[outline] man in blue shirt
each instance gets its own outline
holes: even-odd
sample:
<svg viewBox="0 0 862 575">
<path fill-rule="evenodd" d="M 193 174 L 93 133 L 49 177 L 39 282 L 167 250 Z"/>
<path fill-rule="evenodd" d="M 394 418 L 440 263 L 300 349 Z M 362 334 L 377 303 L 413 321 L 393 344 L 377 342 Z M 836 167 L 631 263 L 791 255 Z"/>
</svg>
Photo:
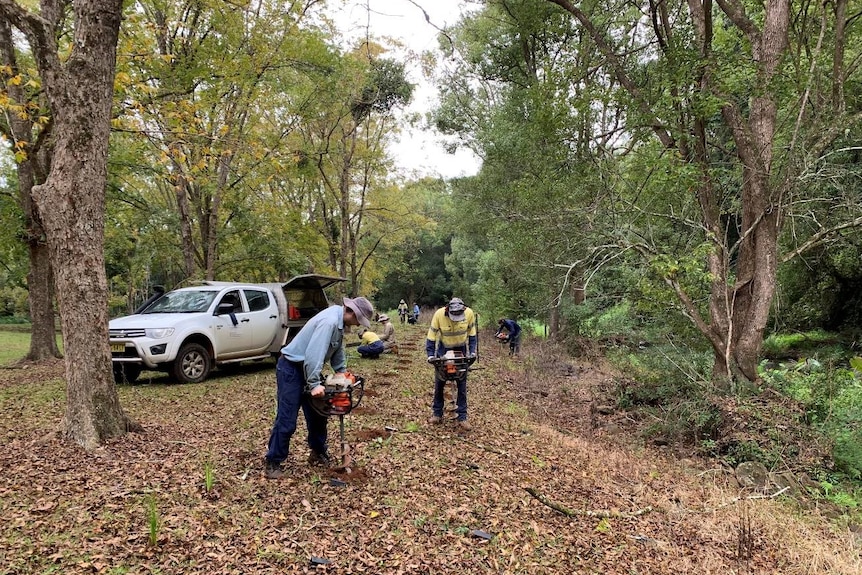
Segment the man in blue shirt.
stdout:
<svg viewBox="0 0 862 575">
<path fill-rule="evenodd" d="M 362 326 L 369 328 L 374 308 L 365 297 L 349 298 L 344 297 L 342 306 L 332 306 L 320 312 L 310 319 L 289 344 L 282 348 L 276 369 L 277 391 L 277 413 L 269 441 L 265 464 L 265 476 L 270 479 L 279 479 L 285 474 L 281 464 L 288 457 L 290 440 L 296 429 L 299 409 L 302 408 L 308 431 L 308 444 L 311 450 L 309 464 L 326 464 L 329 460 L 327 448 L 327 418 L 317 413 L 311 405 L 311 398 L 323 396 L 325 392 L 322 370 L 327 361 L 336 374 L 346 371 L 346 355 L 342 344 L 345 326 Z"/>
<path fill-rule="evenodd" d="M 500 336 L 504 330 L 508 333 L 508 339 L 510 350 L 509 355 L 517 355 L 520 350 L 521 327 L 515 320 L 502 318 L 497 321 L 499 326 L 495 336 L 496 337 Z"/>
</svg>

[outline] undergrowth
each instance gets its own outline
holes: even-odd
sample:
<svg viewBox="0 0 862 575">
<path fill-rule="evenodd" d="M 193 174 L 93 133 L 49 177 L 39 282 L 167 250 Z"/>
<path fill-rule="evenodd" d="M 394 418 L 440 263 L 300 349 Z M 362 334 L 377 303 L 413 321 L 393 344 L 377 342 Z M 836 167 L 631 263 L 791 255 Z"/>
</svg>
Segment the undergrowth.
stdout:
<svg viewBox="0 0 862 575">
<path fill-rule="evenodd" d="M 745 461 L 758 461 L 771 470 L 791 470 L 811 476 L 821 487 L 817 495 L 851 513 L 862 509 L 862 358 L 851 359 L 837 336 L 824 332 L 774 334 L 764 343 L 764 355 L 772 359 L 761 362 L 761 383 L 729 393 L 711 384 L 712 351 L 698 348 L 699 342 L 689 334 L 673 336 L 659 326 L 644 325 L 625 307 L 617 306 L 590 318 L 577 318 L 580 334 L 601 343 L 605 357 L 624 375 L 617 379 L 614 400 L 640 422 L 641 435 L 650 441 L 690 449 L 703 456 L 715 458 L 732 468 Z M 799 358 L 782 364 L 774 358 Z"/>
</svg>

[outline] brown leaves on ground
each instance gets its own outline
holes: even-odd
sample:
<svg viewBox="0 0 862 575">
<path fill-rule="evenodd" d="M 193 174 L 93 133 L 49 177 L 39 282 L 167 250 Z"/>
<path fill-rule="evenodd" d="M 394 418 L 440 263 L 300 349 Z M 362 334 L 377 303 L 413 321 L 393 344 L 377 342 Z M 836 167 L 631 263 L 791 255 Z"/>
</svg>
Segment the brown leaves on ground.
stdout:
<svg viewBox="0 0 862 575">
<path fill-rule="evenodd" d="M 593 394 L 611 378 L 606 369 L 564 361 L 529 339 L 515 361 L 493 343 L 486 346 L 469 382 L 470 432 L 459 432 L 449 414 L 442 425 L 428 426 L 433 376 L 422 351 L 423 328 L 400 326 L 401 353 L 371 361 L 350 357 L 350 370 L 365 377 L 369 393 L 357 411 L 345 417 L 345 432 L 354 462 L 352 474 L 308 466 L 303 420 L 293 440 L 286 479 L 265 480 L 262 463 L 276 404 L 273 364 L 254 364 L 238 375 L 216 373 L 204 384 L 178 385 L 158 373 L 139 385 L 119 389 L 125 411 L 146 428 L 89 453 L 62 441 L 56 432 L 65 403 L 61 369 L 47 370 L 34 379 L 30 370 L 0 370 L 0 574 L 47 573 L 366 573 L 371 574 L 526 573 L 860 573 L 862 562 L 850 533 L 831 526 L 814 512 L 802 512 L 791 500 L 742 498 L 723 469 L 689 459 L 684 464 L 629 439 L 606 436 L 591 407 Z M 331 454 L 340 453 L 338 418 L 329 423 Z M 528 494 L 527 487 L 576 515 L 564 515 Z"/>
</svg>

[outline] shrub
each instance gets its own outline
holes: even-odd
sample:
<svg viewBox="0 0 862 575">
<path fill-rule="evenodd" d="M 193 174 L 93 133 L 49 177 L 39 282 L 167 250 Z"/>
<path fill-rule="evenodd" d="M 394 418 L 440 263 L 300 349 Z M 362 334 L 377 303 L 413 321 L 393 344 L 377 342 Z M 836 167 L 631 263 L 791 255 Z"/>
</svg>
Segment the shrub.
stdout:
<svg viewBox="0 0 862 575">
<path fill-rule="evenodd" d="M 848 477 L 858 480 L 862 478 L 862 383 L 858 370 L 852 369 L 824 367 L 818 363 L 805 361 L 782 365 L 777 369 L 762 369 L 761 374 L 765 383 L 803 404 L 806 410 L 806 417 L 810 424 L 827 435 L 833 442 L 832 455 L 836 468 Z"/>
</svg>

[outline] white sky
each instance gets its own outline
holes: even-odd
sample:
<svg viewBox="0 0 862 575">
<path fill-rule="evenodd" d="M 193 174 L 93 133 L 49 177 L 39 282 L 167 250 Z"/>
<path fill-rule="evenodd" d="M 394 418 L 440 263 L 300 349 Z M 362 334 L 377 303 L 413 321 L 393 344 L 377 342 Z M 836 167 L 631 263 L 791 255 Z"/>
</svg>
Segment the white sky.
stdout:
<svg viewBox="0 0 862 575">
<path fill-rule="evenodd" d="M 470 3 L 463 0 L 413 0 L 415 4 L 408 0 L 345 0 L 341 9 L 334 3 L 330 3 L 330 12 L 344 31 L 346 40 L 364 37 L 368 26 L 371 35 L 378 38 L 387 36 L 405 44 L 408 50 L 418 55 L 425 51 L 437 49 L 437 28 L 444 28 L 456 24 L 464 10 Z M 407 59 L 406 66 L 409 81 L 416 85 L 412 102 L 406 114 L 419 114 L 421 118 L 417 127 L 405 127 L 392 153 L 400 173 L 406 177 L 437 176 L 445 178 L 473 175 L 477 173 L 482 161 L 466 148 L 459 147 L 455 154 L 448 154 L 443 145 L 444 137 L 427 126 L 425 115 L 437 101 L 436 89 L 424 79 L 417 58 Z M 434 26 L 428 24 L 422 11 L 416 4 L 424 9 Z M 403 59 L 399 54 L 392 54 L 396 59 Z"/>
</svg>

